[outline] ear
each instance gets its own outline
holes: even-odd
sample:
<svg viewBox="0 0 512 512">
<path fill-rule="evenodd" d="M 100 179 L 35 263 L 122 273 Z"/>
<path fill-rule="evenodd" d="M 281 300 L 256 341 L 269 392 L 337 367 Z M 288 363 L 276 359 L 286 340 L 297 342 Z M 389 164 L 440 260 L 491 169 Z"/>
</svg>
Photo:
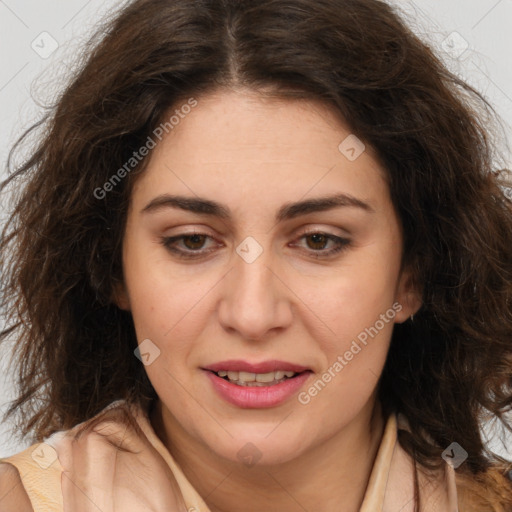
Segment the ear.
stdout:
<svg viewBox="0 0 512 512">
<path fill-rule="evenodd" d="M 406 321 L 420 309 L 422 305 L 422 291 L 420 287 L 417 283 L 411 271 L 407 269 L 401 271 L 395 295 L 395 301 L 399 303 L 403 308 L 399 311 L 398 311 L 395 317 L 395 323 L 402 323 Z"/>
<path fill-rule="evenodd" d="M 130 311 L 131 307 L 130 306 L 130 302 L 128 293 L 124 282 L 118 282 L 113 285 L 112 300 L 121 310 Z"/>
</svg>

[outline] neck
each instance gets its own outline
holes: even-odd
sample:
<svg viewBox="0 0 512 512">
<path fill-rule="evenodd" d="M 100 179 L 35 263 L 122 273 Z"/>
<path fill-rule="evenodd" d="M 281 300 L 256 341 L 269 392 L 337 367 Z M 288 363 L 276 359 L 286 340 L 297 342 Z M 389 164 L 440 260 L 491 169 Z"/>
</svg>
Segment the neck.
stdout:
<svg viewBox="0 0 512 512">
<path fill-rule="evenodd" d="M 212 512 L 239 512 L 242 503 L 244 512 L 258 512 L 264 510 L 271 512 L 295 512 L 307 510 L 318 512 L 329 512 L 339 509 L 342 502 L 344 512 L 358 512 L 363 500 L 373 465 L 384 430 L 384 422 L 379 402 L 373 397 L 355 418 L 334 436 L 304 452 L 298 457 L 285 463 L 264 466 L 259 464 L 252 467 L 220 457 L 181 428 L 174 418 L 159 401 L 151 414 L 151 420 L 155 431 L 178 464 L 189 481 L 201 496 Z"/>
</svg>

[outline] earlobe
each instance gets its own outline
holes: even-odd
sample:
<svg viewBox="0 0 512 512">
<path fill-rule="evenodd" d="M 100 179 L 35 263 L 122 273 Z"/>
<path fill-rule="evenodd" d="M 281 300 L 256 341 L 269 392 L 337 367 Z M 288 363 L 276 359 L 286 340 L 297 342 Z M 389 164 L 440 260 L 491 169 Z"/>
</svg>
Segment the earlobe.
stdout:
<svg viewBox="0 0 512 512">
<path fill-rule="evenodd" d="M 396 295 L 396 300 L 402 307 L 400 311 L 396 313 L 395 323 L 402 323 L 410 319 L 422 306 L 422 294 L 420 288 L 410 272 L 403 272 L 400 278 Z"/>
<path fill-rule="evenodd" d="M 126 311 L 130 311 L 130 303 L 128 295 L 125 284 L 122 282 L 114 284 L 112 296 L 112 301 L 121 309 Z"/>
</svg>

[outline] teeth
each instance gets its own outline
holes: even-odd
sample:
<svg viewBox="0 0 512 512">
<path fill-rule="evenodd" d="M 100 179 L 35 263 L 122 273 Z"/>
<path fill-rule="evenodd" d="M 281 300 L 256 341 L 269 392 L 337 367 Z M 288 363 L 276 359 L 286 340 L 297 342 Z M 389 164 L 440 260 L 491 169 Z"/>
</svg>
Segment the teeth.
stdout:
<svg viewBox="0 0 512 512">
<path fill-rule="evenodd" d="M 283 376 L 279 377 L 278 378 L 277 373 L 283 373 L 281 372 L 268 372 L 270 373 L 261 374 L 257 374 L 255 378 L 256 382 L 265 383 L 271 382 L 275 380 L 279 380 Z"/>
<path fill-rule="evenodd" d="M 269 383 L 275 383 L 286 380 L 284 378 L 292 378 L 296 373 L 292 371 L 278 371 L 260 374 L 247 372 L 227 371 L 220 371 L 216 373 L 220 377 L 228 377 L 229 380 L 240 385 L 256 385 L 254 386 L 263 385 Z"/>
<path fill-rule="evenodd" d="M 228 375 L 227 375 L 229 380 L 238 380 L 239 372 L 229 371 L 228 370 Z"/>
</svg>

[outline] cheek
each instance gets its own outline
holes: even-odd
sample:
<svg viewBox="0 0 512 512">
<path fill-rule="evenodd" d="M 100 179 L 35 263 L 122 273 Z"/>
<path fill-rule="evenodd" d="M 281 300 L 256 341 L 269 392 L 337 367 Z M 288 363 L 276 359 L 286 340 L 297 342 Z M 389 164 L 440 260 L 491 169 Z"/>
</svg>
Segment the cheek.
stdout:
<svg viewBox="0 0 512 512">
<path fill-rule="evenodd" d="M 188 304 L 193 298 L 195 285 L 193 279 L 187 279 L 179 274 L 175 268 L 170 268 L 168 261 L 164 260 L 159 242 L 152 239 L 145 233 L 134 228 L 125 239 L 123 258 L 123 266 L 124 276 L 129 295 L 130 306 L 136 327 L 140 334 L 147 336 L 146 331 L 157 333 L 161 336 L 172 328 L 172 322 L 178 317 L 184 315 Z"/>
<path fill-rule="evenodd" d="M 148 339 L 158 347 L 160 354 L 154 364 L 146 366 L 146 370 L 153 383 L 164 382 L 167 387 L 170 381 L 166 369 L 172 372 L 174 376 L 181 376 L 180 382 L 185 379 L 191 365 L 191 356 L 205 328 L 205 323 L 211 318 L 212 308 L 209 291 L 213 290 L 218 280 L 218 275 L 214 273 L 201 273 L 200 279 L 192 266 L 169 265 L 169 260 L 162 256 L 159 251 L 147 251 L 139 250 L 138 245 L 127 245 L 125 263 L 125 279 L 129 293 L 131 310 L 138 342 Z"/>
<path fill-rule="evenodd" d="M 327 418 L 327 422 L 333 426 L 356 413 L 367 401 L 375 389 L 387 356 L 395 318 L 401 307 L 395 300 L 395 291 L 399 270 L 399 261 L 394 247 L 381 245 L 369 248 L 346 260 L 346 265 L 328 280 L 324 281 L 324 286 L 301 291 L 308 297 L 308 302 L 321 322 L 316 321 L 315 340 L 322 350 L 324 367 L 301 397 L 301 403 Z M 330 412 L 326 416 L 326 407 Z"/>
<path fill-rule="evenodd" d="M 390 252 L 388 258 L 382 257 L 382 252 L 373 251 L 361 252 L 350 258 L 327 279 L 315 282 L 314 286 L 304 282 L 300 294 L 307 299 L 307 305 L 321 322 L 324 341 L 329 352 L 342 350 L 354 339 L 378 322 L 377 326 L 385 337 L 390 337 L 393 322 L 385 322 L 384 328 L 381 324 L 380 316 L 390 310 L 395 300 L 395 291 L 398 275 L 398 263 Z M 394 320 L 395 310 L 391 309 L 387 316 Z"/>
<path fill-rule="evenodd" d="M 353 399 L 357 402 L 360 395 L 369 396 L 381 372 L 386 359 L 393 328 L 393 320 L 396 314 L 396 305 L 394 309 L 392 297 L 384 286 L 380 290 L 372 281 L 372 287 L 368 288 L 363 280 L 352 281 L 344 286 L 340 286 L 332 291 L 338 294 L 335 300 L 327 301 L 323 310 L 324 325 L 329 325 L 329 330 L 320 328 L 315 335 L 315 340 L 323 354 L 324 373 L 334 396 L 341 393 L 345 399 Z"/>
<path fill-rule="evenodd" d="M 204 307 L 205 303 L 201 301 L 205 294 L 203 286 L 194 286 L 165 278 L 152 280 L 148 274 L 139 283 L 131 288 L 132 297 L 131 302 L 131 308 L 138 339 L 150 338 L 163 350 L 169 351 L 171 343 L 173 355 L 179 354 L 189 346 L 191 341 L 198 338 L 201 328 L 201 318 L 205 317 Z"/>
<path fill-rule="evenodd" d="M 307 414 L 324 418 L 323 428 L 327 431 L 335 430 L 355 416 L 369 400 L 376 387 L 386 360 L 393 328 L 393 321 L 399 308 L 393 301 L 393 295 L 384 279 L 379 282 L 364 275 L 358 277 L 353 274 L 350 278 L 331 284 L 330 291 L 337 298 L 325 300 L 322 318 L 329 329 L 319 327 L 315 335 L 315 343 L 322 353 L 323 367 L 315 376 L 311 383 L 298 397 L 299 402 L 305 406 L 304 410 Z M 312 297 L 312 301 L 320 299 Z"/>
</svg>

